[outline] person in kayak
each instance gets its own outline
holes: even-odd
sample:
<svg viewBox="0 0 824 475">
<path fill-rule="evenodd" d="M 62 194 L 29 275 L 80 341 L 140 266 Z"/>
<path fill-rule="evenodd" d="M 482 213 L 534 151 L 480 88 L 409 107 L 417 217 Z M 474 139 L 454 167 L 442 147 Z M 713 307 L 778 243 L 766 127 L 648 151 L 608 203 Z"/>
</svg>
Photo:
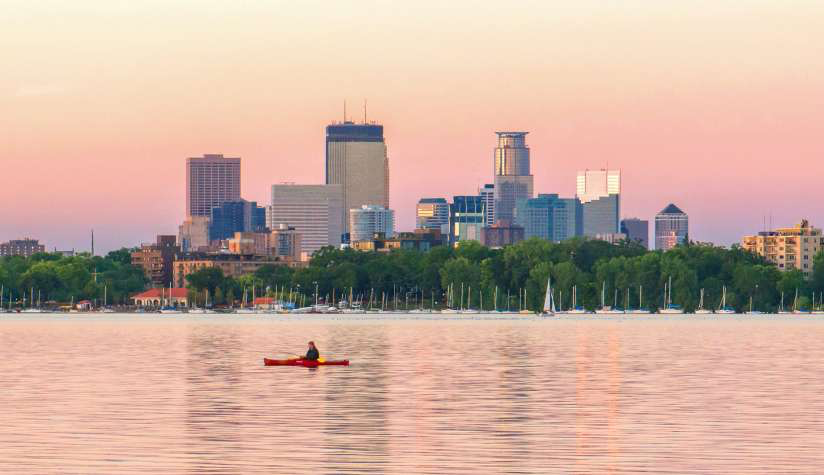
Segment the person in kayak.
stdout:
<svg viewBox="0 0 824 475">
<path fill-rule="evenodd" d="M 319 352 L 314 342 L 312 341 L 308 342 L 309 347 L 304 359 L 310 361 L 317 361 L 320 357 Z"/>
</svg>

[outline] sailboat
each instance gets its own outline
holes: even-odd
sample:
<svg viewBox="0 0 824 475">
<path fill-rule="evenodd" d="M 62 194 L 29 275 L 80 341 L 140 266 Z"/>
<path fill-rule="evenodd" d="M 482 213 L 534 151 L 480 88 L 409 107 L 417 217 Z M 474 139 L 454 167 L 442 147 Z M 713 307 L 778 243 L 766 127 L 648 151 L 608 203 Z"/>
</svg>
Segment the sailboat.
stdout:
<svg viewBox="0 0 824 475">
<path fill-rule="evenodd" d="M 659 314 L 682 314 L 684 313 L 683 309 L 679 306 L 672 303 L 672 277 L 670 274 L 667 285 L 665 283 L 665 304 L 664 308 L 659 309 Z"/>
<path fill-rule="evenodd" d="M 642 285 L 639 285 L 639 309 L 627 309 L 626 313 L 631 314 L 649 314 L 651 313 L 649 309 L 643 306 L 643 289 Z M 629 303 L 627 306 L 629 307 Z"/>
<path fill-rule="evenodd" d="M 548 277 L 545 295 L 545 299 L 541 315 L 546 316 L 554 316 L 556 312 L 556 308 L 555 304 L 554 297 L 551 285 L 551 277 Z"/>
<path fill-rule="evenodd" d="M 21 311 L 23 313 L 44 313 L 42 309 L 34 306 L 34 297 L 33 288 L 32 286 L 30 293 L 29 308 L 26 308 Z M 39 297 L 39 292 L 38 295 Z"/>
<path fill-rule="evenodd" d="M 812 309 L 810 313 L 810 314 L 817 315 L 824 315 L 824 294 L 820 293 L 819 296 L 818 302 L 818 306 L 813 305 Z M 815 297 L 813 293 L 813 300 L 815 303 Z"/>
<path fill-rule="evenodd" d="M 107 306 L 107 285 L 104 285 L 104 298 L 103 307 L 101 308 L 101 312 L 106 313 L 115 313 L 115 310 Z"/>
<path fill-rule="evenodd" d="M 697 309 L 695 310 L 695 314 L 711 314 L 713 313 L 711 309 L 708 309 L 704 308 L 704 288 L 701 288 L 700 293 L 699 305 Z"/>
<path fill-rule="evenodd" d="M 588 313 L 585 308 L 577 305 L 577 285 L 573 285 L 572 290 L 572 306 L 566 311 L 560 313 L 573 314 L 584 314 Z"/>
<path fill-rule="evenodd" d="M 175 306 L 172 305 L 173 300 L 172 297 L 172 283 L 170 283 L 169 290 L 169 296 L 167 300 L 166 305 L 163 305 L 160 309 L 160 313 L 165 314 L 178 314 L 183 312 Z M 161 302 L 163 299 L 161 296 Z"/>
<path fill-rule="evenodd" d="M 784 293 L 782 290 L 781 297 L 779 308 L 777 313 L 780 314 L 790 314 L 794 312 L 790 311 L 789 311 L 785 309 L 784 304 Z"/>
<path fill-rule="evenodd" d="M 3 304 L 5 291 L 4 286 L 0 285 L 0 313 L 7 313 L 7 311 L 4 307 Z"/>
<path fill-rule="evenodd" d="M 763 312 L 756 310 L 754 310 L 753 305 L 753 296 L 751 295 L 749 299 L 749 310 L 744 314 L 762 314 Z"/>
<path fill-rule="evenodd" d="M 722 296 L 719 307 L 716 311 L 717 314 L 734 314 L 737 312 L 731 307 L 727 306 L 726 301 L 726 286 L 722 286 Z"/>
<path fill-rule="evenodd" d="M 479 313 L 479 310 L 471 308 L 471 286 L 468 286 L 467 297 L 467 306 L 465 309 L 461 310 L 461 314 L 462 313 L 476 314 Z"/>
<path fill-rule="evenodd" d="M 600 308 L 595 311 L 596 314 L 623 314 L 626 313 L 622 310 L 609 306 L 605 306 L 605 281 L 602 281 L 601 304 Z M 617 299 L 617 292 L 616 294 L 616 301 Z"/>
</svg>

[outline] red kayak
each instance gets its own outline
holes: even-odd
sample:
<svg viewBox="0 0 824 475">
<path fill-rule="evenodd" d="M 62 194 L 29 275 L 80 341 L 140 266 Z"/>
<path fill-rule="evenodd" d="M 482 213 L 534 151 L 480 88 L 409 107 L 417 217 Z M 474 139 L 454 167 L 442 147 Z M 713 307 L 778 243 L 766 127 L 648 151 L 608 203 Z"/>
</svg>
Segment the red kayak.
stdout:
<svg viewBox="0 0 824 475">
<path fill-rule="evenodd" d="M 264 366 L 301 366 L 306 367 L 329 366 L 349 366 L 349 360 L 323 361 L 315 361 L 296 358 L 294 359 L 279 360 L 264 358 Z"/>
</svg>

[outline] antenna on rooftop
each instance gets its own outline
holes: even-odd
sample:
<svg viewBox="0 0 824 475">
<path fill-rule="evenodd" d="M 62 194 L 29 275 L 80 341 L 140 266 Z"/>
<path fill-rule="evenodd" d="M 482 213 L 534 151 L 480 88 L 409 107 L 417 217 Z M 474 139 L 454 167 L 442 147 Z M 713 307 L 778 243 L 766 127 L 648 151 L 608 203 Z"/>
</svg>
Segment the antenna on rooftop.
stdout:
<svg viewBox="0 0 824 475">
<path fill-rule="evenodd" d="M 343 102 L 343 122 L 345 123 L 347 120 L 346 101 L 345 99 Z"/>
<path fill-rule="evenodd" d="M 363 115 L 363 120 L 364 124 L 367 124 L 367 102 L 366 98 L 364 98 L 363 109 L 364 117 Z"/>
</svg>

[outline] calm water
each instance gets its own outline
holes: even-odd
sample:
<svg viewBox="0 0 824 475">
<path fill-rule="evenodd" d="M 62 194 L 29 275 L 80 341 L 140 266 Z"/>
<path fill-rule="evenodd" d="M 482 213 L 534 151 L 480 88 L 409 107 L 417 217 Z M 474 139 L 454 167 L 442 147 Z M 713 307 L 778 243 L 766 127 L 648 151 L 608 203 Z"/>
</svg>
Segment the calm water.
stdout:
<svg viewBox="0 0 824 475">
<path fill-rule="evenodd" d="M 0 473 L 319 473 L 466 474 L 489 473 L 821 473 L 824 468 L 824 319 L 809 317 L 653 317 L 625 319 L 465 319 L 441 320 L 384 318 L 380 319 L 256 316 L 0 316 Z M 323 368 L 263 367 L 261 357 L 303 351 L 307 339 L 314 339 L 325 357 L 349 357 L 352 366 Z"/>
</svg>

